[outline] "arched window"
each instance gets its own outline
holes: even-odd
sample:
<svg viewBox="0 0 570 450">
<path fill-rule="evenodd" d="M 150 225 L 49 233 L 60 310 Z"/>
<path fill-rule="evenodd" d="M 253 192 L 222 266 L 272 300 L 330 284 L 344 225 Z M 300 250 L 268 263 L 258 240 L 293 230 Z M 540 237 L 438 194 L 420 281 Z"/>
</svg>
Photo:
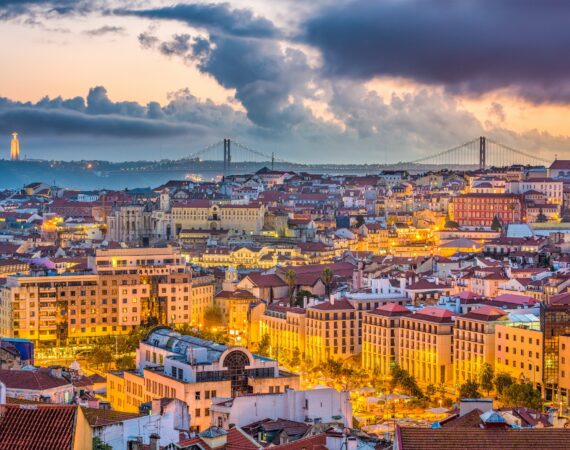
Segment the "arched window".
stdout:
<svg viewBox="0 0 570 450">
<path fill-rule="evenodd" d="M 250 393 L 251 389 L 248 383 L 247 373 L 245 367 L 249 365 L 249 358 L 247 354 L 239 350 L 235 350 L 227 354 L 223 362 L 223 367 L 228 367 L 228 374 L 231 381 L 232 392 L 232 396 L 237 396 L 240 394 Z"/>
</svg>

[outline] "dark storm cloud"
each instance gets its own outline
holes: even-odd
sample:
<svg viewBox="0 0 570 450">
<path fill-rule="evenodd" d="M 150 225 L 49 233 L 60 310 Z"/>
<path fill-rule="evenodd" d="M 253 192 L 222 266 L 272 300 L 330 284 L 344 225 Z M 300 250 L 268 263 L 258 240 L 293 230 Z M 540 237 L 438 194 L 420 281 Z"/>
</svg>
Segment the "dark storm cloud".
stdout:
<svg viewBox="0 0 570 450">
<path fill-rule="evenodd" d="M 174 20 L 182 22 L 192 26 L 204 28 L 233 36 L 264 38 L 276 37 L 279 33 L 272 22 L 265 18 L 255 16 L 250 9 L 232 9 L 228 3 L 197 3 L 195 4 L 178 4 L 168 7 L 136 10 L 130 9 L 120 9 L 113 11 L 117 14 L 143 17 L 153 19 Z"/>
<path fill-rule="evenodd" d="M 451 92 L 478 94 L 501 88 L 513 88 L 516 93 L 536 102 L 570 102 L 570 59 L 566 57 L 570 43 L 570 28 L 567 21 L 570 16 L 570 2 L 563 0 L 465 0 L 461 1 L 441 0 L 389 0 L 383 1 L 355 0 L 321 10 L 304 24 L 304 40 L 322 51 L 325 72 L 328 76 L 367 79 L 377 76 L 392 76 L 409 78 L 424 83 L 446 86 Z"/>
<path fill-rule="evenodd" d="M 109 99 L 104 87 L 95 87 L 90 90 L 86 99 L 79 97 L 65 100 L 60 97 L 53 99 L 45 98 L 36 103 L 15 102 L 5 98 L 0 98 L 0 129 L 9 130 L 17 130 L 30 135 L 82 135 L 119 138 L 164 138 L 185 135 L 199 136 L 205 134 L 206 128 L 200 124 L 182 120 L 174 113 L 165 113 L 158 104 L 140 105 L 134 102 L 114 102 Z M 191 108 L 193 104 L 185 103 L 186 108 Z"/>
<path fill-rule="evenodd" d="M 315 120 L 312 114 L 303 104 L 303 98 L 311 98 L 312 90 L 308 87 L 314 74 L 308 63 L 306 56 L 302 51 L 288 47 L 283 49 L 275 40 L 251 39 L 210 33 L 210 38 L 195 37 L 185 34 L 175 34 L 171 40 L 162 42 L 150 33 L 142 33 L 139 37 L 139 41 L 144 48 L 153 48 L 168 56 L 176 55 L 184 60 L 193 62 L 200 71 L 215 78 L 220 85 L 229 89 L 235 89 L 235 98 L 241 102 L 247 112 L 247 116 L 252 122 L 260 127 L 281 133 L 291 129 L 303 122 Z"/>
</svg>

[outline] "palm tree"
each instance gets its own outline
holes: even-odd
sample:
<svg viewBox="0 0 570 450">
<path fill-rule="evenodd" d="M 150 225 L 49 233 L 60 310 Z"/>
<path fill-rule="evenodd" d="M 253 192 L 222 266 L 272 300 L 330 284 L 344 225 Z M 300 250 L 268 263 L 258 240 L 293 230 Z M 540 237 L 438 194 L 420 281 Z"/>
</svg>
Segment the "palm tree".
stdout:
<svg viewBox="0 0 570 450">
<path fill-rule="evenodd" d="M 285 273 L 285 280 L 288 286 L 288 290 L 289 300 L 290 306 L 293 307 L 293 302 L 294 294 L 296 283 L 296 273 L 294 270 L 290 269 Z"/>
<path fill-rule="evenodd" d="M 332 270 L 328 267 L 325 267 L 322 272 L 321 277 L 322 280 L 325 286 L 325 294 L 327 298 L 330 294 L 330 289 L 334 279 L 334 274 Z"/>
</svg>

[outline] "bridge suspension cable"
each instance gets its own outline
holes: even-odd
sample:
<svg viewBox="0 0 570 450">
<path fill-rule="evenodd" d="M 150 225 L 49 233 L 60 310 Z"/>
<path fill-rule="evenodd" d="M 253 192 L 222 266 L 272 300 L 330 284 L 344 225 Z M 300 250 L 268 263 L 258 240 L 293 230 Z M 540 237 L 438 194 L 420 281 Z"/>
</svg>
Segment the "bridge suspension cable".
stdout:
<svg viewBox="0 0 570 450">
<path fill-rule="evenodd" d="M 196 158 L 202 155 L 203 154 L 208 152 L 213 149 L 222 145 L 223 141 L 224 140 L 220 140 L 216 142 L 211 144 L 210 144 L 198 151 L 193 153 L 186 158 L 187 159 L 191 159 Z"/>
<path fill-rule="evenodd" d="M 477 138 L 462 144 L 435 154 L 426 156 L 412 161 L 406 162 L 406 164 L 418 164 L 429 160 L 433 160 L 444 157 L 458 151 L 470 146 L 470 145 L 474 144 L 480 140 Z"/>
<path fill-rule="evenodd" d="M 538 161 L 544 163 L 550 163 L 551 161 L 545 159 L 540 157 L 535 156 L 520 150 L 518 150 L 507 145 L 500 143 L 497 142 L 491 139 L 487 138 L 487 141 L 502 148 L 520 156 L 523 156 L 532 160 Z"/>
<path fill-rule="evenodd" d="M 278 162 L 290 164 L 296 164 L 289 161 L 276 157 L 273 155 L 269 155 L 260 151 L 253 149 L 250 147 L 237 141 L 233 140 L 233 144 L 238 147 L 244 150 L 261 157 L 266 158 L 267 158 L 267 162 L 268 161 L 274 160 L 273 159 Z"/>
</svg>

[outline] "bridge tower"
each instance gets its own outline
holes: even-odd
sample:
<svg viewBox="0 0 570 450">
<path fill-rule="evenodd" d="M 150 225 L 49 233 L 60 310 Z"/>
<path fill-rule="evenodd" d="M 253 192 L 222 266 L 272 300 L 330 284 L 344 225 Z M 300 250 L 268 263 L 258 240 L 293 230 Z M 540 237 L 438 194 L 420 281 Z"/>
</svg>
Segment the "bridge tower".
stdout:
<svg viewBox="0 0 570 450">
<path fill-rule="evenodd" d="M 223 142 L 224 144 L 224 166 L 223 164 L 224 176 L 230 170 L 231 156 L 231 140 L 228 138 L 224 138 Z"/>
<path fill-rule="evenodd" d="M 479 168 L 483 170 L 486 166 L 486 138 L 482 135 L 479 139 Z"/>
</svg>

